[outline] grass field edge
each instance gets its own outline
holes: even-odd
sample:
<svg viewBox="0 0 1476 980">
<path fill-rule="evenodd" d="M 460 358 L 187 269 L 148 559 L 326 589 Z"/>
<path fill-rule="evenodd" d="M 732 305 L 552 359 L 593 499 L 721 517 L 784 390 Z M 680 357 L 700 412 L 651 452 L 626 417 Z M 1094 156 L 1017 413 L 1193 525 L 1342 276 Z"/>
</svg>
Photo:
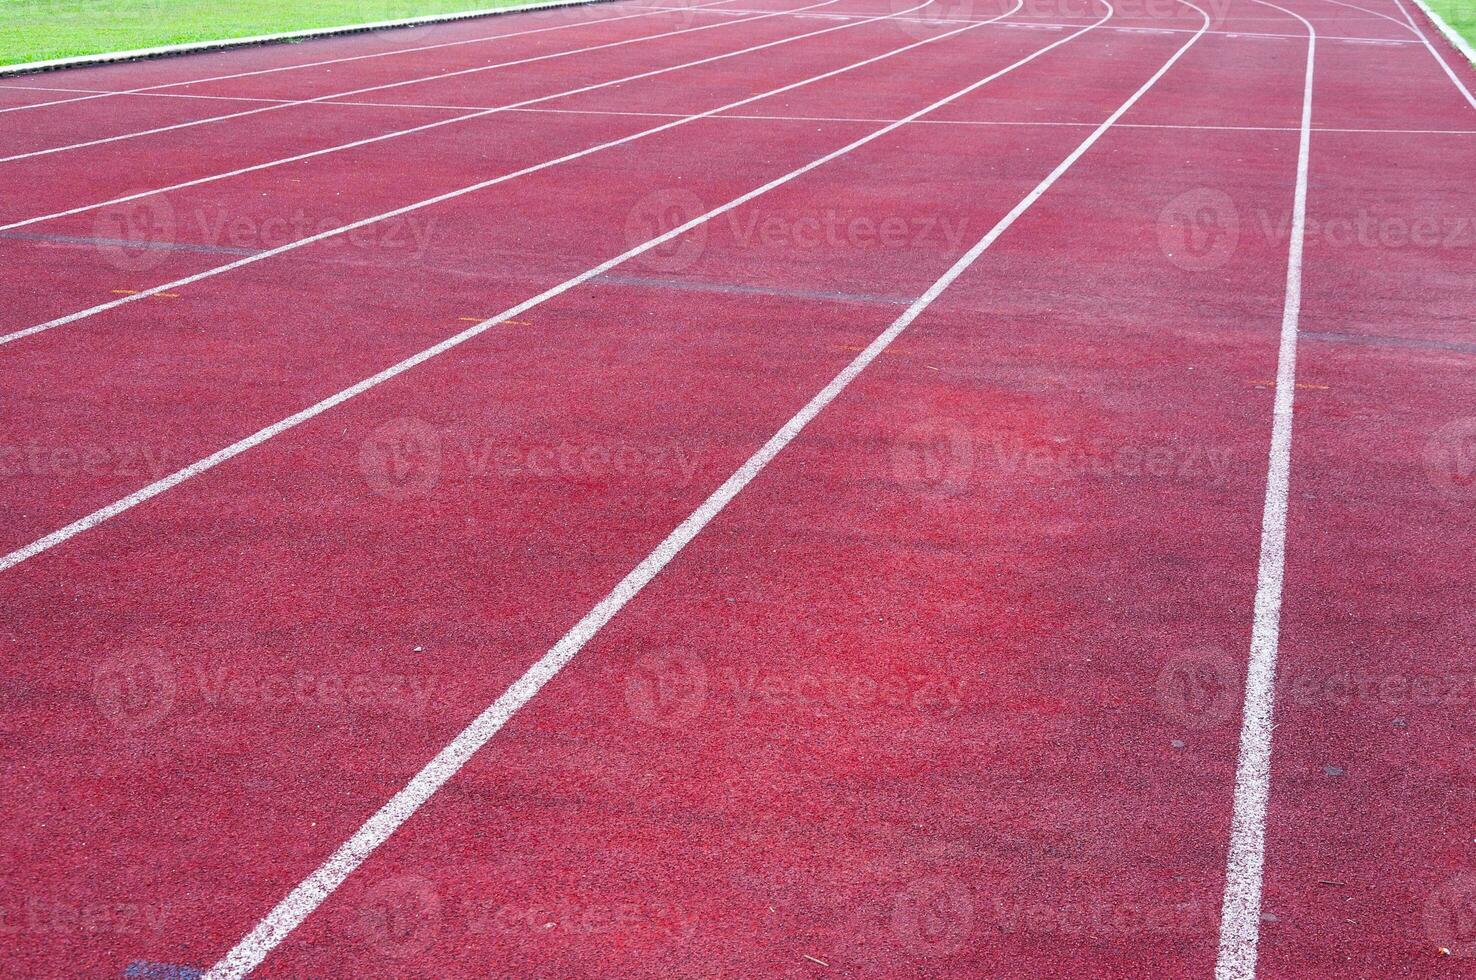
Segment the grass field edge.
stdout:
<svg viewBox="0 0 1476 980">
<path fill-rule="evenodd" d="M 242 47 L 256 46 L 437 23 L 483 18 L 542 9 L 610 3 L 617 0 L 546 0 L 541 2 L 430 15 L 375 22 L 320 28 L 245 37 L 227 38 L 115 52 L 107 52 L 41 61 L 21 62 L 0 66 L 0 78 L 103 64 L 196 54 Z"/>
<path fill-rule="evenodd" d="M 1412 0 L 1416 4 L 1446 38 L 1467 60 L 1471 65 L 1476 66 L 1476 51 L 1471 42 L 1459 31 L 1446 21 L 1442 15 L 1430 6 L 1427 0 Z"/>
</svg>

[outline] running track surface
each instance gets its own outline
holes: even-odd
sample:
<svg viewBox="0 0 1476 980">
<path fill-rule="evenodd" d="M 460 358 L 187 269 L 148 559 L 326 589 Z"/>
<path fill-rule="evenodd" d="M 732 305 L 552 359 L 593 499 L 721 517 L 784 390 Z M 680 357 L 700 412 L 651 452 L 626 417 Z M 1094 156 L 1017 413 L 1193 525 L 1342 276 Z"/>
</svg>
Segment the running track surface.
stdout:
<svg viewBox="0 0 1476 980">
<path fill-rule="evenodd" d="M 1475 675 L 1476 269 L 1476 77 L 1403 0 L 1173 0 L 986 5 L 739 0 L 702 6 L 621 3 L 12 79 L 2 84 L 0 504 L 5 973 L 14 976 L 608 976 L 1469 976 L 1476 960 Z M 506 705 L 489 738 L 321 890 L 285 902 L 494 703 Z M 1274 725 L 1258 727 L 1246 673 L 1274 654 Z M 1266 736 L 1271 752 L 1265 807 L 1240 753 Z M 477 334 L 369 387 L 355 385 L 465 330 Z M 384 139 L 373 138 L 523 101 L 530 104 Z M 834 400 L 784 429 L 824 389 Z"/>
</svg>

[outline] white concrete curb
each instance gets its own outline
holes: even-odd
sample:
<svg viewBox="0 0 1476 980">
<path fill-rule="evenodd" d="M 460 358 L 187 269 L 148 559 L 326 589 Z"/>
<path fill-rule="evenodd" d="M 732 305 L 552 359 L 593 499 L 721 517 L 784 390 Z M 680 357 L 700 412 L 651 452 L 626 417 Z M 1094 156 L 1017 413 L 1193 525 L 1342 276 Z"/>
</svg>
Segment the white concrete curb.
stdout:
<svg viewBox="0 0 1476 980">
<path fill-rule="evenodd" d="M 1476 67 L 1476 49 L 1460 34 L 1429 6 L 1426 0 L 1413 0 L 1440 31 L 1461 53 L 1472 65 Z"/>
<path fill-rule="evenodd" d="M 547 0 L 549 1 L 393 20 L 246 37 L 215 40 L 16 64 L 0 67 L 0 78 L 28 73 L 218 50 L 238 47 L 279 43 L 288 41 L 494 16 L 547 8 L 589 5 L 613 0 Z"/>
</svg>

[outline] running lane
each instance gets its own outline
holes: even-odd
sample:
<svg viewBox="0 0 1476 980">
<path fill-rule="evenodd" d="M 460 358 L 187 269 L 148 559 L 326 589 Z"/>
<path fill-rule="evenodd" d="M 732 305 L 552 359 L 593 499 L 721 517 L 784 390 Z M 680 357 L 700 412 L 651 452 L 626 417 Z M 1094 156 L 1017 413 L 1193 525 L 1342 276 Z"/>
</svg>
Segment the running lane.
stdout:
<svg viewBox="0 0 1476 980">
<path fill-rule="evenodd" d="M 607 293 L 588 290 L 541 308 L 520 329 L 499 332 L 317 425 L 167 499 L 141 524 L 117 524 L 10 571 L 2 585 L 25 619 L 7 639 L 7 770 L 26 789 L 4 803 L 25 893 L 49 909 L 138 902 L 159 926 L 95 937 L 23 934 L 19 954 L 31 972 L 115 971 L 135 959 L 205 966 L 561 633 L 616 578 L 866 340 L 853 309 L 824 300 L 720 294 L 699 305 L 688 292 Z M 1031 172 L 975 180 L 967 195 L 947 194 L 973 227 L 991 223 L 1054 162 L 1043 154 Z M 1144 77 L 1173 49 L 1159 37 L 1103 47 L 1084 39 L 1048 69 L 1097 72 L 1112 55 L 1142 60 Z M 421 423 L 446 442 L 444 479 L 410 479 L 386 455 Z M 415 966 L 384 958 L 372 940 L 345 936 L 337 955 L 345 972 L 403 976 Z M 956 249 L 930 241 L 892 287 L 905 296 L 936 275 Z M 83 775 L 60 761 L 85 750 L 95 806 L 76 807 Z M 913 148 L 909 130 L 874 148 L 883 169 Z M 837 276 L 811 286 L 864 290 L 841 255 Z M 892 315 L 883 308 L 867 314 L 873 329 Z M 286 962 L 273 972 L 315 976 Z M 566 469 L 573 448 L 584 470 Z M 44 633 L 51 655 L 30 644 Z M 605 232 L 623 241 L 623 224 Z"/>
<path fill-rule="evenodd" d="M 1359 976 L 1467 976 L 1476 953 L 1471 909 L 1476 897 L 1476 847 L 1470 819 L 1476 792 L 1471 750 L 1476 737 L 1476 684 L 1471 655 L 1476 636 L 1471 555 L 1476 552 L 1476 285 L 1471 276 L 1476 247 L 1470 176 L 1476 168 L 1476 113 L 1425 47 L 1342 47 L 1320 51 L 1315 109 L 1318 124 L 1351 131 L 1314 133 L 1287 554 L 1259 972 L 1266 980 L 1338 973 Z M 1305 0 L 1296 7 L 1323 31 L 1341 32 L 1348 10 Z M 1467 89 L 1476 92 L 1476 74 L 1441 42 L 1441 51 Z M 1367 130 L 1389 125 L 1433 132 L 1389 137 Z M 1403 20 L 1396 3 L 1373 0 L 1363 5 Z M 1286 213 L 1266 215 L 1269 234 L 1279 234 Z M 1260 236 L 1259 220 L 1242 210 L 1242 228 Z"/>
</svg>

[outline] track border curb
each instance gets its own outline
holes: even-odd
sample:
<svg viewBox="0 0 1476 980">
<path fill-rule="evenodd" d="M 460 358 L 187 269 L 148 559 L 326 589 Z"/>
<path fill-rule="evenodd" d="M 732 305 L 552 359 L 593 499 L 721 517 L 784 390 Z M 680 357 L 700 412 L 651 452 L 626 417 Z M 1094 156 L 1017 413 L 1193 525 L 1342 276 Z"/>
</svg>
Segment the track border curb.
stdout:
<svg viewBox="0 0 1476 980">
<path fill-rule="evenodd" d="M 1476 49 L 1438 13 L 1428 4 L 1427 0 L 1412 0 L 1444 36 L 1467 60 L 1471 65 L 1476 66 Z"/>
</svg>

